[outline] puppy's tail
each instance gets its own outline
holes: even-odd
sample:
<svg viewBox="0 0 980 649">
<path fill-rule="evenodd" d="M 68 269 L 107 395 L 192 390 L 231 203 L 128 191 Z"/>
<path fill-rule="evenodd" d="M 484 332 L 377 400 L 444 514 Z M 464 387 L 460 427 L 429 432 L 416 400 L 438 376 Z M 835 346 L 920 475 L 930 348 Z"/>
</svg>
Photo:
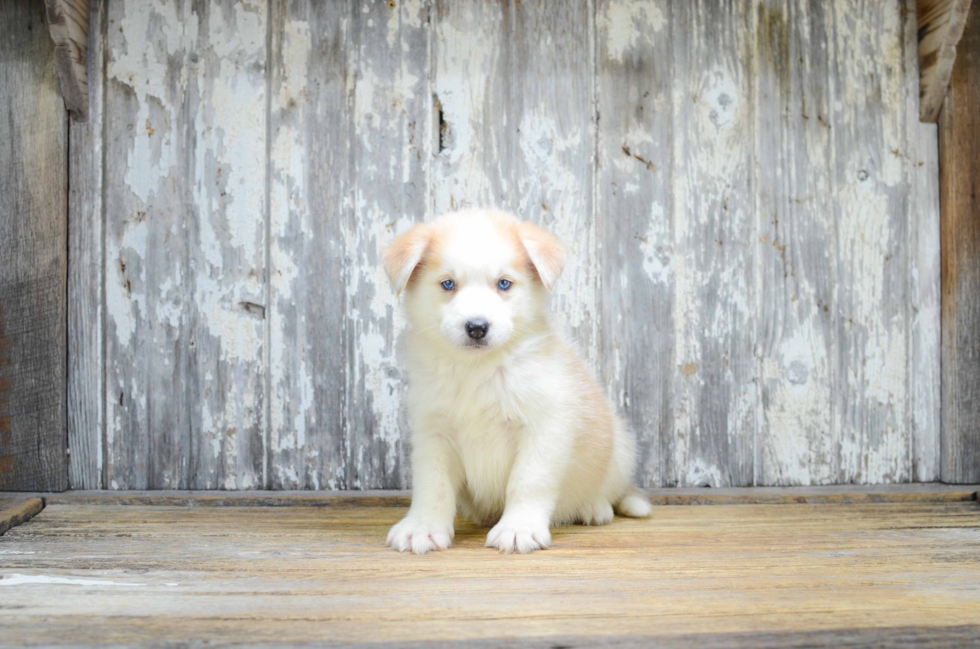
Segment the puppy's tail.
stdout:
<svg viewBox="0 0 980 649">
<path fill-rule="evenodd" d="M 653 507 L 648 498 L 633 486 L 627 493 L 614 507 L 616 513 L 622 516 L 637 518 L 644 518 L 652 515 Z"/>
</svg>

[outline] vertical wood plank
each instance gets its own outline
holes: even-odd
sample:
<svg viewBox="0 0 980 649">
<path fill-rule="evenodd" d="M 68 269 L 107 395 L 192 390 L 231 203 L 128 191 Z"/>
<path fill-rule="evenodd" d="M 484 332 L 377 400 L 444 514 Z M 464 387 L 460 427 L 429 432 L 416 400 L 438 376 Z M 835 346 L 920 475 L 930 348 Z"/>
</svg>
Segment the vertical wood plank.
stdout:
<svg viewBox="0 0 980 649">
<path fill-rule="evenodd" d="M 190 243 L 191 314 L 193 351 L 188 354 L 188 381 L 199 416 L 192 421 L 190 478 L 193 488 L 248 489 L 263 486 L 264 447 L 264 350 L 266 305 L 265 260 L 267 69 L 268 3 L 264 0 L 224 0 L 203 5 L 197 48 L 200 53 L 196 98 L 193 87 L 187 99 L 198 104 L 192 114 L 193 185 L 191 193 L 198 218 L 186 222 Z"/>
<path fill-rule="evenodd" d="M 408 428 L 400 403 L 407 384 L 396 354 L 396 343 L 404 325 L 396 298 L 381 264 L 381 251 L 396 235 L 427 216 L 428 201 L 427 169 L 431 147 L 431 95 L 428 82 L 428 7 L 420 0 L 357 0 L 352 4 L 350 51 L 353 58 L 354 85 L 350 133 L 354 189 L 353 204 L 346 227 L 347 257 L 346 288 L 348 387 L 347 405 L 348 485 L 351 489 L 407 487 L 406 447 L 402 445 L 402 431 Z"/>
<path fill-rule="evenodd" d="M 597 242 L 593 212 L 593 164 L 595 153 L 594 90 L 593 3 L 538 3 L 509 1 L 498 3 L 436 1 L 433 52 L 433 87 L 440 128 L 432 176 L 435 214 L 469 206 L 486 206 L 504 208 L 551 229 L 564 243 L 568 253 L 565 269 L 552 297 L 561 324 L 568 327 L 593 369 L 598 365 L 598 320 L 595 307 L 598 277 Z"/>
<path fill-rule="evenodd" d="M 67 179 L 67 115 L 58 89 L 54 48 L 43 17 L 43 6 L 27 0 L 0 3 L 0 397 L 0 490 L 60 491 L 67 487 L 66 442 L 66 373 Z"/>
<path fill-rule="evenodd" d="M 980 68 L 980 4 L 973 2 L 952 73 L 951 84 L 939 118 L 942 261 L 942 417 L 941 480 L 952 483 L 980 483 L 980 346 L 977 339 L 980 328 L 980 180 L 980 86 L 976 83 Z"/>
<path fill-rule="evenodd" d="M 684 486 L 740 486 L 753 484 L 757 394 L 756 363 L 751 336 L 754 313 L 754 256 L 758 243 L 753 215 L 753 98 L 752 77 L 755 38 L 753 13 L 747 1 L 712 2 L 697 1 L 673 3 L 671 27 L 675 81 L 673 97 L 674 205 L 675 333 L 674 388 L 675 434 L 665 446 L 665 484 Z"/>
<path fill-rule="evenodd" d="M 834 412 L 835 366 L 834 295 L 836 280 L 836 249 L 832 186 L 833 154 L 831 139 L 832 99 L 829 85 L 830 53 L 827 47 L 833 18 L 830 6 L 809 0 L 763 0 L 756 5 L 758 32 L 755 148 L 757 177 L 755 196 L 758 228 L 756 240 L 757 276 L 755 343 L 760 357 L 761 418 L 759 423 L 757 480 L 758 485 L 803 485 L 832 483 L 838 475 Z"/>
<path fill-rule="evenodd" d="M 940 311 L 941 279 L 939 192 L 938 178 L 939 160 L 938 130 L 934 124 L 926 124 L 919 121 L 918 35 L 917 0 L 904 0 L 903 9 L 906 97 L 905 117 L 908 131 L 906 161 L 908 200 L 910 334 L 909 371 L 911 415 L 911 480 L 930 483 L 939 479 L 941 407 L 941 334 Z"/>
<path fill-rule="evenodd" d="M 103 59 L 102 55 L 104 4 L 101 0 L 94 0 L 90 7 L 87 67 L 88 121 L 71 120 L 69 124 L 68 275 L 68 420 L 69 480 L 72 489 L 97 489 L 102 487 L 104 421 L 103 416 L 104 380 L 102 344 L 103 320 L 103 211 L 102 207 L 103 153 Z"/>
<path fill-rule="evenodd" d="M 638 481 L 642 486 L 655 487 L 663 485 L 661 439 L 674 436 L 671 373 L 663 370 L 673 365 L 674 307 L 672 170 L 671 109 L 673 79 L 669 36 L 671 4 L 665 0 L 598 0 L 596 8 L 596 87 L 598 131 L 596 208 L 601 267 L 599 298 L 599 356 L 606 389 L 638 438 Z"/>
<path fill-rule="evenodd" d="M 868 483 L 909 481 L 911 473 L 908 415 L 908 326 L 906 309 L 908 296 L 907 199 L 905 166 L 906 140 L 903 35 L 900 3 L 840 0 L 834 3 L 834 66 L 832 79 L 835 109 L 832 124 L 835 152 L 838 265 L 837 339 L 838 343 L 837 411 L 840 451 L 840 482 Z"/>
<path fill-rule="evenodd" d="M 344 276 L 346 250 L 345 229 L 351 210 L 350 150 L 349 139 L 350 52 L 349 48 L 350 8 L 347 2 L 273 2 L 270 105 L 269 370 L 269 417 L 268 486 L 273 489 L 340 489 L 348 487 L 346 471 L 345 404 L 347 353 L 345 339 L 347 316 Z"/>
<path fill-rule="evenodd" d="M 108 129 L 106 298 L 107 304 L 107 479 L 111 488 L 247 488 L 262 485 L 263 441 L 264 238 L 266 133 L 266 3 L 230 1 L 199 6 L 130 2 L 109 6 L 106 120 Z"/>
<path fill-rule="evenodd" d="M 104 487 L 115 489 L 136 489 L 156 486 L 188 489 L 187 460 L 180 461 L 158 482 L 149 475 L 151 436 L 163 425 L 167 436 L 153 447 L 156 453 L 161 441 L 174 448 L 189 449 L 190 406 L 183 398 L 185 316 L 183 279 L 189 276 L 186 260 L 187 243 L 183 225 L 184 184 L 189 171 L 179 154 L 185 138 L 177 117 L 186 83 L 181 74 L 167 75 L 168 58 L 183 64 L 188 49 L 182 24 L 189 16 L 173 7 L 108 1 L 105 48 L 104 209 L 105 391 L 105 444 Z M 151 428 L 149 401 L 152 395 L 156 425 Z"/>
</svg>

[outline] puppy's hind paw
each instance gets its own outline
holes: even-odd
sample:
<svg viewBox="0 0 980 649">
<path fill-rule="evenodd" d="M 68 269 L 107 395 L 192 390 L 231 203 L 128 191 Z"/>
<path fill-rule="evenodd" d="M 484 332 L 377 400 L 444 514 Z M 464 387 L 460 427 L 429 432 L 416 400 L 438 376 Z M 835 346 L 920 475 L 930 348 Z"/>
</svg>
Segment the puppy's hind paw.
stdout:
<svg viewBox="0 0 980 649">
<path fill-rule="evenodd" d="M 653 506 L 646 497 L 638 493 L 634 492 L 624 497 L 616 506 L 616 512 L 623 516 L 638 518 L 644 518 L 650 516 L 653 510 Z"/>
<path fill-rule="evenodd" d="M 551 535 L 547 523 L 544 524 L 522 520 L 518 517 L 509 518 L 505 515 L 497 525 L 492 528 L 487 537 L 486 547 L 493 547 L 507 554 L 516 553 L 526 554 L 538 549 L 545 549 L 551 545 Z"/>
<path fill-rule="evenodd" d="M 451 547 L 454 534 L 452 526 L 436 524 L 419 517 L 409 515 L 391 528 L 387 537 L 386 544 L 393 549 L 402 552 L 410 551 L 420 555 L 431 551 L 444 550 Z"/>
</svg>

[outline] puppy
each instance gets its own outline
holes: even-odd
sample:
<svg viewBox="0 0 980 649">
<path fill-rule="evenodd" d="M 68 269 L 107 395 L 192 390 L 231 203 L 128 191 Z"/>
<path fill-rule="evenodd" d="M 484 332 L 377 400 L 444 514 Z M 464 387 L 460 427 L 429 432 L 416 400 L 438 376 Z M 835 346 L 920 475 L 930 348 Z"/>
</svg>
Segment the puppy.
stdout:
<svg viewBox="0 0 980 649">
<path fill-rule="evenodd" d="M 550 526 L 576 522 L 589 525 L 610 523 L 615 511 L 630 517 L 647 517 L 652 511 L 651 503 L 630 484 L 634 463 L 634 439 L 605 399 L 582 361 L 551 325 L 548 295 L 562 270 L 565 249 L 554 235 L 531 223 L 499 211 L 471 210 L 448 214 L 431 223 L 418 225 L 396 239 L 384 252 L 385 271 L 399 295 L 404 290 L 408 324 L 405 359 L 410 379 L 407 401 L 412 434 L 413 499 L 408 515 L 391 529 L 386 543 L 394 549 L 422 554 L 451 547 L 457 510 L 491 529 L 485 545 L 507 552 L 525 553 L 551 545 Z"/>
</svg>

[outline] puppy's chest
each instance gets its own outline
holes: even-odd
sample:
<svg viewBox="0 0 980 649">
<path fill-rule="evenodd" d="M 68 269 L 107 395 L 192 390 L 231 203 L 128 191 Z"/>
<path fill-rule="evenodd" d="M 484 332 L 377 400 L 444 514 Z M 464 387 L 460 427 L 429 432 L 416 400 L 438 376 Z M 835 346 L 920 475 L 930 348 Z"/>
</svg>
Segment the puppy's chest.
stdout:
<svg viewBox="0 0 980 649">
<path fill-rule="evenodd" d="M 478 498 L 493 498 L 504 485 L 523 437 L 527 434 L 525 405 L 520 394 L 515 394 L 513 382 L 514 374 L 506 369 L 500 369 L 482 376 L 456 376 L 438 391 L 442 396 L 432 401 L 431 407 L 441 412 L 452 424 L 452 433 L 470 488 Z"/>
</svg>

